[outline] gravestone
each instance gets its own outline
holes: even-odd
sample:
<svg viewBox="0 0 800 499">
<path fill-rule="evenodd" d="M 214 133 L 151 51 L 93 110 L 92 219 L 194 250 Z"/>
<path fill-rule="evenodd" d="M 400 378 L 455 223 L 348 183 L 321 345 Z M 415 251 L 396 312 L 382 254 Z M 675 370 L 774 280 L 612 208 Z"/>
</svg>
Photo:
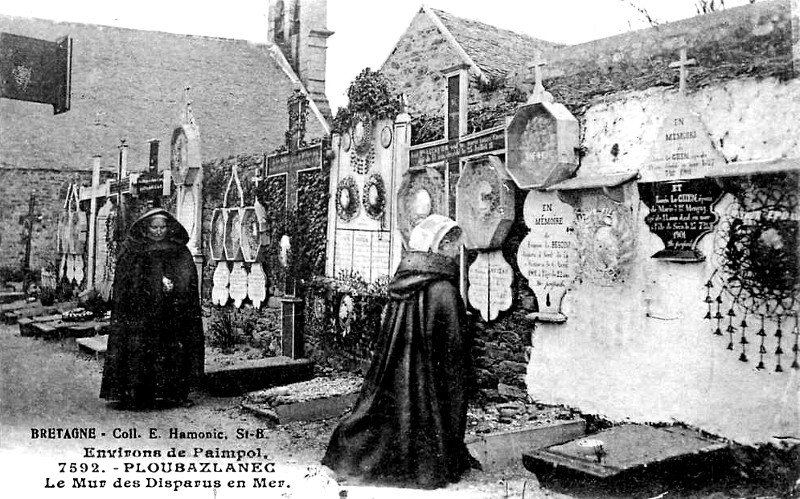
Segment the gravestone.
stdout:
<svg viewBox="0 0 800 499">
<path fill-rule="evenodd" d="M 341 134 L 334 134 L 332 142 L 334 158 L 332 163 L 329 192 L 328 239 L 326 255 L 326 275 L 333 277 L 357 274 L 366 282 L 373 282 L 391 275 L 399 262 L 402 243 L 394 230 L 398 223 L 397 190 L 404 165 L 400 159 L 406 154 L 410 136 L 408 115 L 400 114 L 395 122 L 387 119 L 376 119 L 370 115 L 362 113 L 357 116 L 352 127 Z"/>
<path fill-rule="evenodd" d="M 530 315 L 533 319 L 552 322 L 562 322 L 567 319 L 561 312 L 561 301 L 576 276 L 578 257 L 576 249 L 575 226 L 576 217 L 573 208 L 559 199 L 555 192 L 547 191 L 530 191 L 526 198 L 523 210 L 524 220 L 530 231 L 521 242 L 517 255 L 517 262 L 520 270 L 537 299 L 539 312 Z"/>
<path fill-rule="evenodd" d="M 506 311 L 512 305 L 512 289 L 513 273 L 510 265 L 506 262 L 500 249 L 510 229 L 515 217 L 515 205 L 516 189 L 501 160 L 495 156 L 490 155 L 468 160 L 462 169 L 456 190 L 456 220 L 463 231 L 466 248 L 480 251 L 468 272 L 468 291 L 467 296 L 470 304 L 480 311 L 482 318 L 486 321 L 494 320 L 500 311 Z"/>
</svg>

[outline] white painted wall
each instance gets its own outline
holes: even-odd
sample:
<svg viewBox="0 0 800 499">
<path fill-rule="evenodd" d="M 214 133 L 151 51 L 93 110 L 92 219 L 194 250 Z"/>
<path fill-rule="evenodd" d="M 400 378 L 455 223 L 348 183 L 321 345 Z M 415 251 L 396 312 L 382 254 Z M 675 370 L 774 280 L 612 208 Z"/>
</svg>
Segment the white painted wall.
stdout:
<svg viewBox="0 0 800 499">
<path fill-rule="evenodd" d="M 753 320 L 749 334 L 749 364 L 738 361 L 738 352 L 727 351 L 728 336 L 713 336 L 711 321 L 705 320 L 705 284 L 713 270 L 713 234 L 705 235 L 698 246 L 709 258 L 703 263 L 680 264 L 653 260 L 649 257 L 664 245 L 643 223 L 649 209 L 640 201 L 634 184 L 626 189 L 636 219 L 637 252 L 626 281 L 609 286 L 576 282 L 564 298 L 562 310 L 569 319 L 563 324 L 536 324 L 532 331 L 532 349 L 527 378 L 529 392 L 534 399 L 548 403 L 563 404 L 619 421 L 627 419 L 638 422 L 682 422 L 743 443 L 768 442 L 772 437 L 792 436 L 800 439 L 800 371 L 791 369 L 793 336 L 784 336 L 783 373 L 775 373 L 774 338 L 767 338 L 766 370 L 756 371 L 758 341 Z M 700 90 L 687 96 L 727 161 L 742 161 L 800 157 L 800 82 L 793 80 L 786 83 L 770 80 L 742 80 Z M 578 175 L 637 170 L 648 158 L 650 147 L 661 125 L 661 118 L 677 95 L 672 91 L 654 89 L 624 95 L 612 102 L 592 107 L 586 114 L 583 145 L 589 149 Z M 715 209 L 721 214 L 733 199 L 728 193 Z M 614 161 L 610 151 L 613 144 L 619 144 L 619 158 Z"/>
</svg>

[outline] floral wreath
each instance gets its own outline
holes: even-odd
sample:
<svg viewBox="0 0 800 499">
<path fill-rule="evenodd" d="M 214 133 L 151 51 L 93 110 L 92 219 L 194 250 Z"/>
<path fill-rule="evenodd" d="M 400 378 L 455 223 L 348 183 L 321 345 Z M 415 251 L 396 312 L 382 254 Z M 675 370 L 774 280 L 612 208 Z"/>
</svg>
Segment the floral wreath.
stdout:
<svg viewBox="0 0 800 499">
<path fill-rule="evenodd" d="M 586 211 L 577 222 L 579 259 L 583 276 L 593 282 L 603 285 L 611 285 L 615 283 L 624 281 L 627 265 L 634 257 L 635 238 L 629 221 L 621 209 L 615 209 L 608 211 L 595 209 Z M 607 228 L 617 245 L 611 265 L 605 266 L 598 260 L 596 235 L 601 228 Z"/>
<path fill-rule="evenodd" d="M 336 194 L 336 202 L 337 214 L 341 220 L 347 222 L 353 219 L 358 214 L 360 206 L 356 183 L 352 176 L 348 176 L 339 181 Z M 345 207 L 342 203 L 342 192 L 347 189 L 349 201 Z"/>
<path fill-rule="evenodd" d="M 363 187 L 362 198 L 362 202 L 366 213 L 371 219 L 380 220 L 383 218 L 386 202 L 386 192 L 382 176 L 378 172 L 373 172 L 368 177 Z M 374 186 L 377 193 L 377 198 L 374 203 L 370 203 L 370 190 Z"/>
</svg>

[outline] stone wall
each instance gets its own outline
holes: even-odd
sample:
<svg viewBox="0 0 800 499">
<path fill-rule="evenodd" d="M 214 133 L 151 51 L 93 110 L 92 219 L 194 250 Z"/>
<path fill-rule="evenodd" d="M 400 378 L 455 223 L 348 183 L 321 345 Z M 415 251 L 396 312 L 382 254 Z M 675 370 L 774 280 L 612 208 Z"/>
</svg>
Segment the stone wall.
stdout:
<svg viewBox="0 0 800 499">
<path fill-rule="evenodd" d="M 70 172 L 46 169 L 1 169 L 2 181 L 0 185 L 0 211 L 3 215 L 0 219 L 0 266 L 21 269 L 25 248 L 23 241 L 23 219 L 28 216 L 30 194 L 34 192 L 36 200 L 35 214 L 42 216 L 33 225 L 31 252 L 31 269 L 38 269 L 47 264 L 57 262 L 57 234 L 58 220 L 69 184 L 74 182 L 91 183 L 91 171 Z"/>
<path fill-rule="evenodd" d="M 236 153 L 272 150 L 285 142 L 284 132 L 288 127 L 287 99 L 293 91 L 293 82 L 272 57 L 267 46 L 236 40 L 141 31 L 119 28 L 0 16 L 0 31 L 50 40 L 66 35 L 73 37 L 71 110 L 54 117 L 51 106 L 0 98 L 0 174 L 10 193 L 28 196 L 28 179 L 48 176 L 46 172 L 53 172 L 53 182 L 61 182 L 61 171 L 79 171 L 82 179 L 90 179 L 91 157 L 102 154 L 104 171 L 116 172 L 119 138 L 124 137 L 129 145 L 129 171 L 144 169 L 148 162 L 148 139 L 160 138 L 159 166 L 169 167 L 169 142 L 173 130 L 180 122 L 184 106 L 184 88 L 190 85 L 194 116 L 201 129 L 203 157 L 207 160 Z M 0 265 L 11 265 L 21 249 L 15 241 L 17 200 L 5 195 L 0 201 L 0 223 L 4 229 Z M 325 135 L 324 126 L 309 112 L 308 137 Z M 60 202 L 54 198 L 48 201 L 53 208 Z M 40 174 L 24 173 L 29 170 L 44 172 Z"/>
</svg>

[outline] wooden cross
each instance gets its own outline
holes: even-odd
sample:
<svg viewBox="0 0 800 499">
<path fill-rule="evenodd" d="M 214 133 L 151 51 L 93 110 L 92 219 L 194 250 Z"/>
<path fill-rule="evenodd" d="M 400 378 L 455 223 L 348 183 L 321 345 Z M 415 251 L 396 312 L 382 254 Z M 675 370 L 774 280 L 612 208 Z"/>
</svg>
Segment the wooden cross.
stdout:
<svg viewBox="0 0 800 499">
<path fill-rule="evenodd" d="M 534 88 L 527 102 L 529 104 L 546 101 L 551 103 L 553 99 L 551 94 L 545 90 L 543 84 L 542 69 L 541 71 L 542 66 L 546 65 L 547 61 L 543 59 L 541 52 L 537 50 L 534 55 L 533 64 L 528 67 L 534 70 Z"/>
<path fill-rule="evenodd" d="M 697 64 L 695 59 L 687 59 L 687 51 L 685 47 L 680 50 L 680 60 L 669 64 L 669 68 L 679 68 L 679 92 L 681 95 L 685 95 L 686 80 L 688 76 L 688 71 L 686 67 Z"/>
</svg>

